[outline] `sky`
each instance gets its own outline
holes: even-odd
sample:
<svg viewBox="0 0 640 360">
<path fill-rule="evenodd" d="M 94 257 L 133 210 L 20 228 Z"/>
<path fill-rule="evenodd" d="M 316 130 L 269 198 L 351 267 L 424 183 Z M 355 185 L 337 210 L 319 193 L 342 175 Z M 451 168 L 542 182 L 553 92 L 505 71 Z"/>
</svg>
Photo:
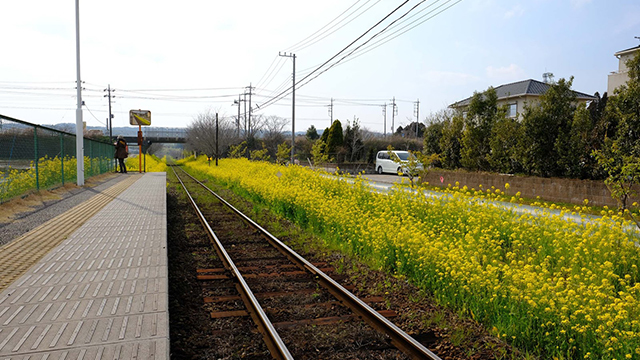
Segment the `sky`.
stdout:
<svg viewBox="0 0 640 360">
<path fill-rule="evenodd" d="M 556 79 L 574 77 L 573 90 L 590 94 L 607 91 L 607 75 L 619 68 L 614 53 L 640 44 L 640 3 L 636 0 L 599 1 L 591 0 L 410 0 L 398 8 L 406 0 L 237 0 L 231 1 L 209 0 L 128 0 L 80 1 L 80 67 L 83 84 L 83 118 L 89 126 L 105 126 L 108 115 L 108 99 L 104 90 L 109 86 L 113 89 L 113 127 L 129 126 L 129 109 L 151 110 L 153 127 L 187 127 L 198 114 L 218 112 L 221 116 L 237 116 L 238 107 L 232 104 L 251 84 L 253 114 L 276 115 L 291 120 L 291 95 L 273 102 L 275 96 L 292 86 L 293 58 L 278 55 L 296 53 L 296 131 L 304 131 L 312 125 L 321 130 L 331 125 L 329 106 L 333 97 L 333 117 L 345 125 L 357 118 L 363 128 L 382 133 L 386 108 L 386 131 L 403 126 L 415 121 L 418 104 L 420 121 L 455 102 L 487 88 L 526 79 L 542 80 L 542 73 L 551 72 Z M 76 123 L 76 41 L 75 2 L 71 0 L 0 1 L 0 51 L 0 114 L 37 124 Z M 334 61 L 349 55 L 332 68 L 318 67 L 335 56 Z M 361 44 L 390 24 L 390 28 L 365 44 Z M 392 116 L 392 100 L 396 99 L 397 115 Z"/>
</svg>

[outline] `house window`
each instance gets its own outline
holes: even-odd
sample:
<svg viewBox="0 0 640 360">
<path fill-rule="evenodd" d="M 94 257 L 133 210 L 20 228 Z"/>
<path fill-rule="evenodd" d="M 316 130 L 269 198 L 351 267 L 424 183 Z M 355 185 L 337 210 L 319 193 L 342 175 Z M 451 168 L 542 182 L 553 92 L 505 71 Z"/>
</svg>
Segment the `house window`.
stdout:
<svg viewBox="0 0 640 360">
<path fill-rule="evenodd" d="M 518 117 L 517 116 L 517 103 L 507 104 L 507 117 L 512 118 Z"/>
</svg>

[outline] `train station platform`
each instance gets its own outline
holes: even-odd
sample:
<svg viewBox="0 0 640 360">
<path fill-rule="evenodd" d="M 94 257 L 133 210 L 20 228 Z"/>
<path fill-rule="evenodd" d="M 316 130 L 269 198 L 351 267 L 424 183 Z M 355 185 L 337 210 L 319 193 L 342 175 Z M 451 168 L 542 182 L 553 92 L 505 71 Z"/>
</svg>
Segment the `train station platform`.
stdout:
<svg viewBox="0 0 640 360">
<path fill-rule="evenodd" d="M 0 360 L 165 360 L 169 358 L 169 334 L 166 211 L 166 173 L 125 174 L 128 178 L 4 246 L 0 247 Z"/>
</svg>

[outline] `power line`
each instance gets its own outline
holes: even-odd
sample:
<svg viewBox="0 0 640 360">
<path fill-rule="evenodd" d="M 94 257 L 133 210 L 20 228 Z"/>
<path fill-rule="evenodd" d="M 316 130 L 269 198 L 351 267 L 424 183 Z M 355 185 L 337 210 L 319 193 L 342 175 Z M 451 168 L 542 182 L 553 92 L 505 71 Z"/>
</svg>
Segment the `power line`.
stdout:
<svg viewBox="0 0 640 360">
<path fill-rule="evenodd" d="M 273 65 L 279 57 L 276 56 L 272 61 L 267 70 L 258 81 L 256 84 L 256 87 L 260 84 L 263 79 L 267 74 Z"/>
<path fill-rule="evenodd" d="M 354 56 L 347 60 L 339 64 L 340 65 L 344 64 L 361 56 L 375 49 L 400 36 L 409 31 L 440 14 L 445 11 L 462 1 L 463 0 L 457 0 L 452 4 L 425 19 L 424 18 L 452 1 L 453 0 L 447 0 L 446 2 L 435 8 L 409 24 L 394 32 L 384 37 L 364 48 L 358 53 Z M 420 21 L 419 23 L 415 25 L 404 31 L 402 31 L 413 24 L 418 21 Z M 429 5 L 428 7 L 438 3 L 441 0 L 437 0 L 436 2 Z M 399 33 L 398 35 L 394 36 L 392 35 Z M 424 19 L 423 21 L 419 20 Z"/>
<path fill-rule="evenodd" d="M 279 67 L 275 70 L 278 65 L 273 69 L 272 73 L 265 81 L 262 85 L 265 87 L 269 85 L 280 72 L 286 63 L 286 61 L 280 57 L 278 55 L 278 61 Z"/>
<path fill-rule="evenodd" d="M 393 21 L 383 29 L 361 44 L 349 53 L 341 58 L 336 62 L 331 65 L 309 80 L 299 86 L 301 87 L 305 85 L 319 76 L 329 70 L 354 53 L 363 46 L 388 29 L 395 23 L 403 18 L 414 10 L 419 6 L 427 0 L 423 0 L 416 4 L 404 14 L 398 18 Z M 312 72 L 303 79 L 304 80 L 314 73 Z"/>
<path fill-rule="evenodd" d="M 376 27 L 384 21 L 409 2 L 409 0 L 405 0 L 405 1 L 375 24 L 366 31 L 345 47 L 337 53 L 324 63 L 311 72 L 299 81 L 301 82 L 305 81 L 308 77 L 330 62 L 344 52 L 350 47 L 365 36 Z M 265 104 L 262 104 L 261 107 L 263 108 L 278 100 L 281 95 L 289 91 L 291 87 L 272 99 Z M 422 0 L 421 4 L 422 3 L 426 0 Z"/>
<path fill-rule="evenodd" d="M 103 122 L 102 122 L 94 115 L 86 104 L 85 102 L 84 105 L 95 120 L 99 122 L 101 125 L 105 126 L 107 125 Z"/>
<path fill-rule="evenodd" d="M 120 89 L 119 87 L 119 91 L 128 92 L 136 92 L 159 91 L 205 91 L 228 90 L 239 90 L 244 89 L 241 87 L 223 87 L 219 88 L 178 88 L 170 89 L 172 88 L 166 89 Z"/>
<path fill-rule="evenodd" d="M 291 51 L 300 51 L 323 40 L 352 22 L 359 17 L 368 11 L 374 6 L 380 2 L 381 0 L 376 1 L 375 3 L 338 28 L 326 34 L 329 31 L 333 28 L 337 26 L 342 22 L 347 20 L 351 15 L 359 10 L 371 1 L 367 0 L 367 1 L 355 10 L 342 20 L 336 24 L 332 26 L 321 34 L 317 36 L 315 40 L 313 38 L 306 43 L 292 49 Z M 338 18 L 352 7 L 356 5 L 360 0 L 355 3 L 336 18 Z M 335 20 L 334 18 L 329 24 L 325 25 L 325 27 Z M 319 31 L 323 29 L 321 28 Z"/>
</svg>

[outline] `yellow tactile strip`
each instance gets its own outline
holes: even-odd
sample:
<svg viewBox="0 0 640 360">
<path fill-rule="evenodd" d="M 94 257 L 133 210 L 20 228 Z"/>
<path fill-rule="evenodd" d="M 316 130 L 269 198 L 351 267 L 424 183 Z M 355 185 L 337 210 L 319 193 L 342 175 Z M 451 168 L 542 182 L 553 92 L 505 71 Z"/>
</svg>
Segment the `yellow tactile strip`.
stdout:
<svg viewBox="0 0 640 360">
<path fill-rule="evenodd" d="M 58 245 L 117 196 L 138 180 L 142 175 L 133 175 L 62 214 L 52 219 L 0 248 L 0 292 L 26 272 L 52 249 Z"/>
</svg>

